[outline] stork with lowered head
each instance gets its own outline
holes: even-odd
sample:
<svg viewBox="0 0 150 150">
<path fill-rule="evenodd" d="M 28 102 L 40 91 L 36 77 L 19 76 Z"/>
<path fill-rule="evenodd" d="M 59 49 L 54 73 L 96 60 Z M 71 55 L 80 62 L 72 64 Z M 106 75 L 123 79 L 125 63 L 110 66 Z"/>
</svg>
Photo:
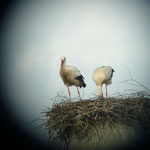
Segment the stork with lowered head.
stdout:
<svg viewBox="0 0 150 150">
<path fill-rule="evenodd" d="M 104 83 L 106 87 L 106 96 L 107 98 L 108 94 L 107 86 L 111 84 L 112 82 L 112 80 L 114 69 L 113 69 L 109 66 L 101 66 L 103 67 L 99 67 L 94 70 L 93 74 L 92 78 L 93 76 L 93 79 L 97 86 L 98 95 L 101 99 L 103 97 L 102 86 Z"/>
</svg>

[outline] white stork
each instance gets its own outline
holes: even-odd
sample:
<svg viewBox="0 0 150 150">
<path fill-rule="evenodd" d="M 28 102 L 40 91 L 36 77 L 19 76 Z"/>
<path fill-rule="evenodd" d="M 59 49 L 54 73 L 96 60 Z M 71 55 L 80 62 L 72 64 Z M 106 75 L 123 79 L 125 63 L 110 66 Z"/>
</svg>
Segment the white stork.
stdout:
<svg viewBox="0 0 150 150">
<path fill-rule="evenodd" d="M 104 83 L 106 87 L 106 98 L 108 95 L 107 86 L 112 83 L 112 78 L 114 70 L 115 69 L 113 69 L 109 66 L 101 66 L 103 67 L 99 67 L 94 70 L 93 75 L 93 79 L 95 82 L 97 86 L 98 95 L 101 99 L 103 97 L 102 86 Z"/>
<path fill-rule="evenodd" d="M 71 95 L 70 91 L 69 86 L 72 86 L 73 85 L 77 87 L 77 91 L 79 95 L 81 101 L 80 93 L 78 87 L 86 87 L 86 85 L 83 79 L 85 78 L 81 75 L 81 74 L 79 70 L 75 67 L 67 65 L 66 64 L 66 58 L 67 57 L 63 56 L 61 58 L 60 74 L 60 75 L 65 85 L 67 86 L 69 95 L 70 97 L 70 103 L 71 101 Z"/>
</svg>

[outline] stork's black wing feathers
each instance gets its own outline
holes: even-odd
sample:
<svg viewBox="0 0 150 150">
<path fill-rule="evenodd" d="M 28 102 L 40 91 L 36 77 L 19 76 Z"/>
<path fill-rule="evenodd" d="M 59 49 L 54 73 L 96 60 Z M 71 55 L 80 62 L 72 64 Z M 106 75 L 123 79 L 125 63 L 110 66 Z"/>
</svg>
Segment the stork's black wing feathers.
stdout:
<svg viewBox="0 0 150 150">
<path fill-rule="evenodd" d="M 83 79 L 85 78 L 81 75 L 79 77 L 78 75 L 75 79 L 80 81 L 82 84 L 82 86 L 79 86 L 82 87 L 83 86 L 84 87 L 86 87 L 86 85 Z"/>
</svg>

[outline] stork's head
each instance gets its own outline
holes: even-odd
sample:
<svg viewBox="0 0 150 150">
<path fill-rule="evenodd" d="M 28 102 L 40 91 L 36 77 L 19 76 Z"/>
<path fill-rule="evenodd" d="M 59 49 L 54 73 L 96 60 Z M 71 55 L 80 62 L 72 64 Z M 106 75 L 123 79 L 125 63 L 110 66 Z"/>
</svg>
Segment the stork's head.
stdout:
<svg viewBox="0 0 150 150">
<path fill-rule="evenodd" d="M 103 93 L 104 92 L 100 91 L 98 93 L 99 98 L 103 98 Z"/>
<path fill-rule="evenodd" d="M 65 62 L 66 64 L 66 58 L 67 57 L 63 56 L 61 58 L 61 67 Z"/>
</svg>

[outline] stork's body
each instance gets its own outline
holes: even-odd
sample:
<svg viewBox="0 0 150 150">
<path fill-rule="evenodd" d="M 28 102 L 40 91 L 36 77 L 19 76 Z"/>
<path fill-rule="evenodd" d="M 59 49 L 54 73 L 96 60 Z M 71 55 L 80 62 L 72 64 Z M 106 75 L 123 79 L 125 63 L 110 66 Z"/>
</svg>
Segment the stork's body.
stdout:
<svg viewBox="0 0 150 150">
<path fill-rule="evenodd" d="M 98 94 L 98 95 L 101 99 L 103 97 L 102 86 L 104 83 L 106 87 L 106 98 L 108 95 L 107 86 L 112 83 L 112 78 L 114 70 L 109 66 L 101 66 L 103 67 L 96 68 L 93 73 L 93 79 L 97 86 Z"/>
<path fill-rule="evenodd" d="M 64 57 L 61 57 L 61 64 L 60 71 L 60 75 L 65 85 L 67 86 L 69 95 L 70 97 L 70 102 L 71 100 L 71 95 L 70 91 L 69 86 L 73 86 L 73 85 L 77 87 L 77 90 L 81 101 L 80 93 L 78 87 L 86 87 L 86 83 L 85 85 L 83 78 L 84 80 L 84 78 L 80 72 L 77 68 L 72 66 L 66 65 L 66 57 L 62 56 Z"/>
</svg>

